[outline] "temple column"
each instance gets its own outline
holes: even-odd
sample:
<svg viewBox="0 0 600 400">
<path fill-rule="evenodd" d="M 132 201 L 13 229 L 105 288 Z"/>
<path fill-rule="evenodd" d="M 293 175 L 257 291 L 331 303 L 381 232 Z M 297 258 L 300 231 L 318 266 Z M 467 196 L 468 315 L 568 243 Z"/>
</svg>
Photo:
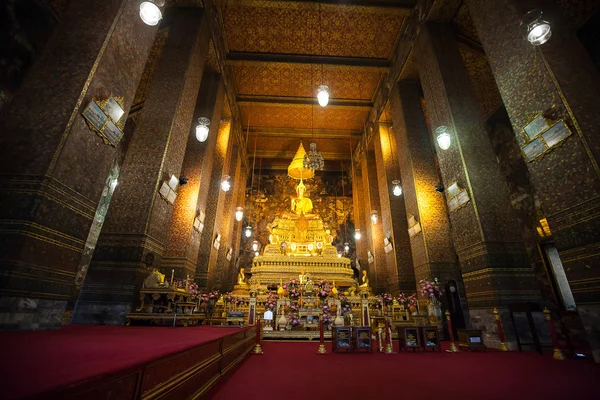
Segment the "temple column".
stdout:
<svg viewBox="0 0 600 400">
<path fill-rule="evenodd" d="M 200 202 L 199 207 L 205 214 L 204 229 L 198 252 L 198 259 L 196 271 L 196 278 L 201 288 L 212 287 L 208 286 L 209 282 L 209 274 L 212 274 L 216 265 L 217 254 L 217 250 L 214 246 L 215 239 L 221 235 L 221 220 L 223 212 L 223 205 L 226 194 L 221 188 L 221 184 L 223 176 L 228 174 L 228 159 L 233 147 L 233 138 L 231 132 L 231 121 L 223 121 L 220 125 L 217 139 L 217 143 L 215 151 L 212 155 L 213 163 L 209 186 L 206 190 L 206 197 Z"/>
<path fill-rule="evenodd" d="M 215 275 L 219 277 L 221 290 L 230 289 L 230 277 L 235 267 L 235 261 L 233 250 L 233 233 L 234 227 L 238 224 L 235 218 L 235 210 L 238 204 L 238 193 L 240 184 L 245 186 L 245 182 L 242 178 L 242 170 L 241 161 L 239 154 L 238 147 L 234 145 L 230 158 L 228 168 L 228 174 L 231 175 L 232 186 L 230 191 L 225 196 L 220 227 L 221 237 L 220 247 L 217 256 L 215 267 Z M 231 250 L 230 259 L 227 259 L 227 255 Z"/>
<path fill-rule="evenodd" d="M 89 272 L 78 300 L 73 317 L 73 323 L 101 322 L 108 324 L 121 324 L 137 302 L 139 287 L 151 269 L 159 266 L 167 243 L 173 204 L 158 194 L 164 184 L 174 177 L 178 181 L 189 136 L 210 37 L 202 10 L 196 9 L 183 9 L 175 11 L 167 41 L 155 71 L 152 84 L 139 117 L 136 132 L 129 145 L 119 180 L 119 189 L 115 193 L 91 263 Z"/>
<path fill-rule="evenodd" d="M 371 279 L 375 278 L 375 285 L 371 286 L 379 292 L 384 291 L 390 292 L 397 290 L 397 271 L 392 271 L 388 269 L 387 258 L 384 249 L 384 235 L 381 220 L 374 224 L 371 218 L 371 210 L 379 211 L 380 207 L 378 181 L 377 170 L 374 151 L 370 150 L 366 152 L 362 161 L 364 198 L 365 202 L 366 226 L 366 234 L 362 237 L 366 239 L 368 251 L 370 251 L 371 256 L 368 262 Z"/>
<path fill-rule="evenodd" d="M 352 183 L 354 224 L 355 232 L 357 228 L 363 236 L 366 232 L 366 214 L 364 195 L 362 173 L 361 167 L 353 164 L 352 171 Z M 355 242 L 356 260 L 360 260 L 361 269 L 367 267 L 367 253 L 368 249 L 367 244 L 366 237 L 359 240 L 356 240 L 350 232 L 349 242 Z"/>
<path fill-rule="evenodd" d="M 11 103 L 0 118 L 1 145 L 0 164 L 0 204 L 0 239 L 3 249 L 0 259 L 0 327 L 11 329 L 46 329 L 59 327 L 68 300 L 75 292 L 75 279 L 86 241 L 114 159 L 118 149 L 104 143 L 100 137 L 90 130 L 81 114 L 92 100 L 106 100 L 111 95 L 122 97 L 125 121 L 157 29 L 143 24 L 139 17 L 139 2 L 130 0 L 91 1 L 82 0 L 70 3 L 52 36 Z"/>
<path fill-rule="evenodd" d="M 235 284 L 239 265 L 238 259 L 240 254 L 242 234 L 243 234 L 243 225 L 242 221 L 235 220 L 234 223 L 231 240 L 231 245 L 233 249 L 233 254 L 232 259 L 233 265 L 230 269 L 226 283 L 227 285 L 232 287 Z M 235 194 L 235 201 L 233 206 L 232 204 L 232 213 L 234 214 L 238 206 L 242 206 L 245 204 L 248 169 L 243 166 L 241 162 L 240 169 L 240 177 L 234 182 Z M 244 214 L 246 214 L 248 210 L 244 210 Z"/>
<path fill-rule="evenodd" d="M 410 243 L 416 281 L 423 279 L 431 280 L 437 277 L 443 284 L 455 280 L 459 290 L 464 298 L 464 290 L 450 229 L 450 223 L 444 195 L 436 191 L 436 186 L 441 184 L 430 136 L 421 104 L 417 82 L 400 81 L 393 90 L 391 96 L 391 106 L 395 140 L 402 180 L 403 197 L 407 215 L 412 229 Z M 450 307 L 453 319 L 461 318 L 467 311 L 467 306 L 464 302 Z M 455 326 L 464 326 L 464 321 L 453 320 Z"/>
<path fill-rule="evenodd" d="M 555 3 L 546 1 L 478 0 L 468 2 L 469 10 L 483 45 L 519 144 L 523 150 L 525 160 L 569 282 L 579 314 L 586 328 L 596 361 L 600 362 L 600 273 L 594 266 L 600 265 L 600 113 L 600 75 L 588 53 L 572 29 L 557 11 Z M 526 31 L 519 23 L 526 12 L 537 8 L 544 12 L 543 19 L 551 21 L 552 36 L 548 42 L 538 47 L 532 45 L 525 39 Z M 568 130 L 561 131 L 570 134 L 565 140 L 554 140 L 542 131 L 563 119 Z M 540 134 L 545 143 L 541 146 L 547 155 L 536 157 L 529 143 L 539 142 Z M 546 118 L 541 120 L 544 129 L 524 129 L 540 113 Z"/>
<path fill-rule="evenodd" d="M 391 244 L 387 251 L 384 246 L 384 252 L 389 271 L 393 276 L 397 276 L 396 289 L 409 295 L 415 292 L 415 273 L 412 260 L 410 238 L 407 228 L 407 213 L 405 209 L 403 196 L 395 196 L 391 193 L 392 181 L 401 178 L 397 160 L 396 140 L 388 124 L 380 123 L 378 131 L 374 138 L 374 151 L 376 159 L 380 204 L 379 219 L 384 237 L 388 239 Z M 383 241 L 377 245 L 385 246 Z"/>
<path fill-rule="evenodd" d="M 199 246 L 202 234 L 200 224 L 200 209 L 199 204 L 205 203 L 213 166 L 213 154 L 216 148 L 217 138 L 224 102 L 224 88 L 220 74 L 206 71 L 203 75 L 195 111 L 182 168 L 181 175 L 188 178 L 188 183 L 180 186 L 173 210 L 167 247 L 161 265 L 161 272 L 169 276 L 174 269 L 175 278 L 182 279 L 188 275 L 195 276 L 196 266 Z M 196 121 L 202 117 L 210 118 L 210 129 L 208 139 L 204 142 L 199 142 L 195 136 Z"/>
<path fill-rule="evenodd" d="M 518 222 L 512 211 L 507 190 L 489 139 L 451 28 L 444 24 L 429 23 L 423 26 L 415 45 L 415 55 L 421 79 L 432 131 L 441 126 L 447 126 L 452 140 L 449 150 L 440 150 L 438 155 L 450 217 L 453 238 L 461 267 L 473 326 L 492 333 L 496 331 L 493 308 L 517 302 L 539 301 L 540 296 L 518 226 Z M 485 341 L 490 345 L 499 347 L 499 338 L 495 335 Z"/>
</svg>

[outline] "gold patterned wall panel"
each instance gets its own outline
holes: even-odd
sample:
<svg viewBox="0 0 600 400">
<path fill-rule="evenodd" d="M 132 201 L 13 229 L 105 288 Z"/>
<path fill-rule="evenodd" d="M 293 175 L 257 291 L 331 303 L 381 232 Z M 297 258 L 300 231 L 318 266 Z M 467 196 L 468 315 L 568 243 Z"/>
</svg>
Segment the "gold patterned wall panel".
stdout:
<svg viewBox="0 0 600 400">
<path fill-rule="evenodd" d="M 502 104 L 502 100 L 490 67 L 484 55 L 465 46 L 459 46 L 460 52 L 465 64 L 474 92 L 482 111 L 482 115 L 486 119 L 498 109 Z"/>
<path fill-rule="evenodd" d="M 311 127 L 314 118 L 314 129 L 357 130 L 361 130 L 370 108 L 366 107 L 332 106 L 322 107 L 318 106 L 291 104 L 247 103 L 240 103 L 242 114 L 242 120 L 244 128 L 248 123 L 253 127 L 265 127 L 294 128 L 298 129 Z"/>
<path fill-rule="evenodd" d="M 458 34 L 474 42 L 478 43 L 480 42 L 479 37 L 473 24 L 467 5 L 463 3 L 463 4 L 459 9 L 454 19 L 454 27 L 457 33 Z"/>
<path fill-rule="evenodd" d="M 232 64 L 239 95 L 262 96 L 299 97 L 312 98 L 316 95 L 316 88 L 323 83 L 329 86 L 332 99 L 350 99 L 370 101 L 374 94 L 384 70 L 375 68 L 329 65 L 320 65 L 285 63 L 255 62 L 233 62 Z"/>
<path fill-rule="evenodd" d="M 233 51 L 297 54 L 319 54 L 333 56 L 387 58 L 391 57 L 398 34 L 406 16 L 406 10 L 391 8 L 364 7 L 343 5 L 331 5 L 302 2 L 277 2 L 233 0 L 220 3 L 228 50 Z"/>
<path fill-rule="evenodd" d="M 207 58 L 205 64 L 205 69 L 206 71 L 215 72 L 220 72 L 220 67 L 219 67 L 217 58 L 214 46 L 212 39 L 209 44 L 209 52 L 208 50 Z"/>
<path fill-rule="evenodd" d="M 150 51 L 142 76 L 133 100 L 132 109 L 132 113 L 139 111 L 139 107 L 143 104 L 149 91 L 155 69 L 160 58 L 165 44 L 168 37 L 169 30 L 166 28 L 158 31 L 155 37 L 155 39 Z"/>
</svg>

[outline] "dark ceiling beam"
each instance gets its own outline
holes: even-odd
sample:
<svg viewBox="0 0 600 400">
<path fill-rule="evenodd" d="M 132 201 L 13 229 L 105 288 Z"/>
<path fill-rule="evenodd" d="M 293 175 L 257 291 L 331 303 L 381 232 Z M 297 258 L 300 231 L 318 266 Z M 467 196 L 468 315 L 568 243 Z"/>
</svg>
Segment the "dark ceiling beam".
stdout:
<svg viewBox="0 0 600 400">
<path fill-rule="evenodd" d="M 313 98 L 278 97 L 272 97 L 272 96 L 261 98 L 263 97 L 238 96 L 235 101 L 240 104 L 245 103 L 259 103 L 282 104 L 318 105 L 318 101 Z M 330 99 L 328 105 L 333 106 L 360 107 L 372 107 L 373 103 L 369 101 L 353 100 L 340 100 Z"/>
<path fill-rule="evenodd" d="M 256 158 L 271 159 L 278 159 L 287 160 L 287 165 L 289 165 L 293 159 L 297 151 L 298 150 L 288 151 L 256 150 Z M 349 150 L 346 152 L 320 152 L 325 160 L 333 161 L 334 160 L 351 160 L 351 155 Z M 247 155 L 249 158 L 254 157 L 253 149 L 248 148 Z"/>
<path fill-rule="evenodd" d="M 311 130 L 312 129 L 283 128 L 253 127 L 246 132 L 247 138 L 248 146 L 252 146 L 254 136 L 255 137 L 264 138 L 268 137 L 303 138 L 315 136 L 320 139 L 349 140 L 361 139 L 362 131 L 340 130 L 317 129 Z"/>
<path fill-rule="evenodd" d="M 276 0 L 282 2 L 311 3 L 323 4 L 344 5 L 375 7 L 382 7 L 402 9 L 410 10 L 415 5 L 416 1 L 414 0 Z"/>
<path fill-rule="evenodd" d="M 236 51 L 232 52 L 228 52 L 226 58 L 229 64 L 235 63 L 236 61 L 257 62 L 297 63 L 302 64 L 318 64 L 362 67 L 381 68 L 388 68 L 392 65 L 390 60 L 377 58 L 351 57 L 312 55 L 273 53 L 239 52 Z"/>
</svg>

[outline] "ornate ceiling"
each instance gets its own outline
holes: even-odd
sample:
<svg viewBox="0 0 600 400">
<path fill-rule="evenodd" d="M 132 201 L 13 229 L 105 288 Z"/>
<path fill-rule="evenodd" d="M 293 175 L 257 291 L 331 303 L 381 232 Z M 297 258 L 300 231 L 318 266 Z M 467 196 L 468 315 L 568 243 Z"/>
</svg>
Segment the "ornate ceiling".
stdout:
<svg viewBox="0 0 600 400">
<path fill-rule="evenodd" d="M 253 140 L 258 134 L 257 152 L 267 158 L 279 159 L 295 152 L 301 139 L 308 145 L 314 131 L 319 150 L 331 159 L 350 159 L 349 138 L 360 135 L 381 81 L 389 66 L 402 28 L 413 4 L 414 0 L 376 0 L 348 1 L 354 5 L 346 5 L 333 1 L 288 1 L 216 0 L 224 35 L 228 66 L 232 72 L 238 95 L 236 100 L 240 108 L 244 131 L 248 130 L 255 136 L 249 137 L 248 155 L 253 153 Z M 320 84 L 328 85 L 331 94 L 329 106 L 322 108 L 316 102 L 316 90 Z"/>
</svg>

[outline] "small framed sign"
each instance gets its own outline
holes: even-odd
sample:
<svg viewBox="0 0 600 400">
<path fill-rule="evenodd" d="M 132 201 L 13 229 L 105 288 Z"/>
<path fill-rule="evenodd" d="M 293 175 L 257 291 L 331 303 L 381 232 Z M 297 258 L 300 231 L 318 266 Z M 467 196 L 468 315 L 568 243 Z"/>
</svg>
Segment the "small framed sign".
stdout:
<svg viewBox="0 0 600 400">
<path fill-rule="evenodd" d="M 541 138 L 539 138 L 532 141 L 523 148 L 523 151 L 528 161 L 532 161 L 540 155 L 546 151 L 546 147 Z"/>
<path fill-rule="evenodd" d="M 108 121 L 104 127 L 102 133 L 107 140 L 114 146 L 116 146 L 119 142 L 123 136 L 123 132 L 111 121 Z"/>
<path fill-rule="evenodd" d="M 419 327 L 408 327 L 404 329 L 403 333 L 404 345 L 405 349 L 413 349 L 413 350 L 422 348 L 419 332 Z"/>
<path fill-rule="evenodd" d="M 570 136 L 571 132 L 568 127 L 564 122 L 565 121 L 560 121 L 554 125 L 544 133 L 541 135 L 549 148 L 559 143 L 565 139 Z"/>
<path fill-rule="evenodd" d="M 104 126 L 108 119 L 107 115 L 103 111 L 99 105 L 95 101 L 91 101 L 88 105 L 83 111 L 83 115 L 91 129 L 99 133 L 101 132 Z"/>
<path fill-rule="evenodd" d="M 111 96 L 104 105 L 104 109 L 113 121 L 117 124 L 119 123 L 124 113 L 124 110 L 114 97 Z"/>
<path fill-rule="evenodd" d="M 544 115 L 539 114 L 523 128 L 530 141 L 536 137 L 541 133 L 547 130 L 549 127 L 547 120 L 542 116 Z"/>
<path fill-rule="evenodd" d="M 423 327 L 423 335 L 424 345 L 425 349 L 431 349 L 434 351 L 436 349 L 440 350 L 439 333 L 438 329 L 435 327 Z"/>
</svg>

